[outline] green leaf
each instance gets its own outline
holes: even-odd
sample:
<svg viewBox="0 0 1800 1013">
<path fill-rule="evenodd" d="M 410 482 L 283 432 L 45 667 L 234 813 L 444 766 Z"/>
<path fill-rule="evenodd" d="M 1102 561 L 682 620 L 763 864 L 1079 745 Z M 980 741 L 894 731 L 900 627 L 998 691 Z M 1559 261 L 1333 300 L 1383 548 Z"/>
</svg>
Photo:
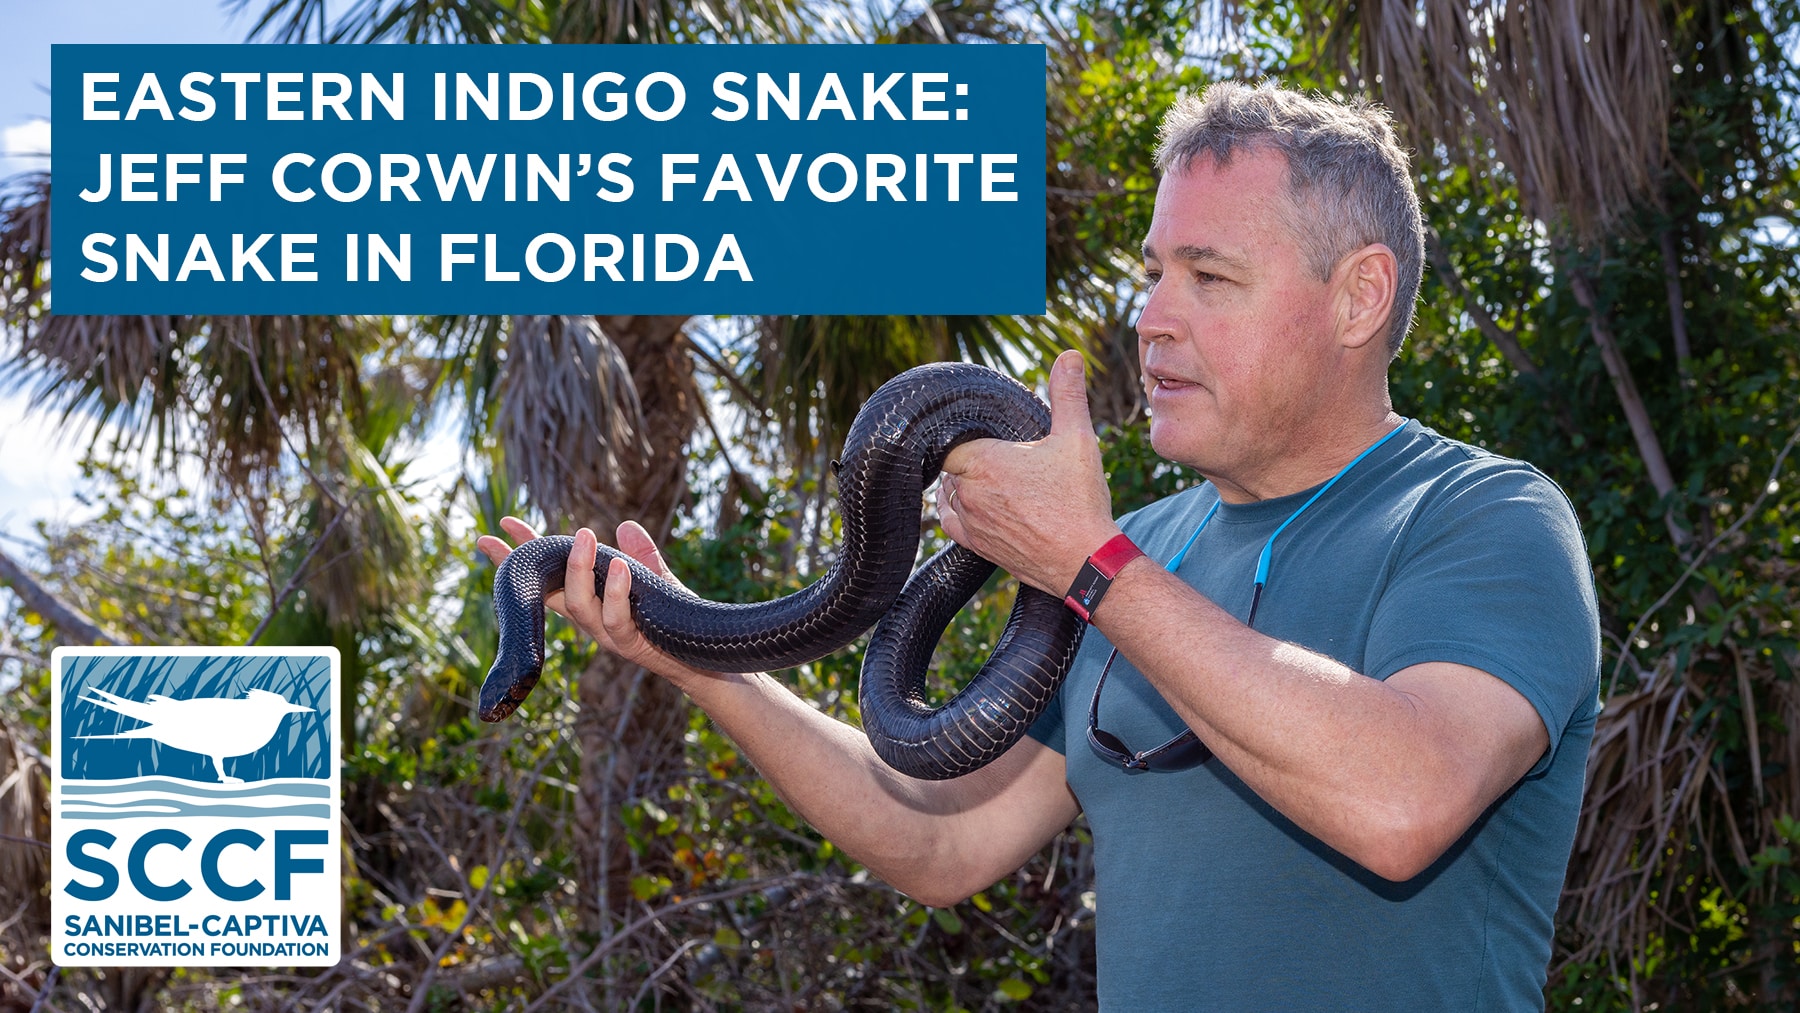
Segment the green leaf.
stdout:
<svg viewBox="0 0 1800 1013">
<path fill-rule="evenodd" d="M 632 878 L 631 883 L 631 889 L 635 898 L 640 901 L 647 901 L 663 893 L 672 887 L 672 881 L 666 877 L 645 875 L 641 874 Z"/>
<path fill-rule="evenodd" d="M 1000 982 L 996 989 L 995 998 L 1002 1001 L 1016 1002 L 1025 1000 L 1032 995 L 1033 989 L 1031 985 L 1018 977 L 1011 977 Z"/>
</svg>

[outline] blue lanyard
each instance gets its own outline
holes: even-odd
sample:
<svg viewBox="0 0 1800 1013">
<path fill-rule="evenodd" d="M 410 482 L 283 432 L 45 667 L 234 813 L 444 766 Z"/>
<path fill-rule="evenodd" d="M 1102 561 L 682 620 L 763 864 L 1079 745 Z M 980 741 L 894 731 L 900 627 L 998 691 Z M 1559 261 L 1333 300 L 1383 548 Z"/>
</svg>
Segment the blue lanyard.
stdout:
<svg viewBox="0 0 1800 1013">
<path fill-rule="evenodd" d="M 1361 461 L 1401 432 L 1410 420 L 1402 419 L 1399 425 L 1356 456 L 1311 496 L 1270 535 L 1261 552 L 1255 576 L 1252 604 L 1246 624 L 1253 627 L 1256 613 L 1269 573 L 1273 547 L 1277 538 L 1302 514 Z M 1193 533 L 1173 558 L 1166 564 L 1165 569 L 1172 573 L 1179 568 L 1191 547 L 1213 518 L 1222 503 L 1222 499 L 1215 501 Z"/>
</svg>

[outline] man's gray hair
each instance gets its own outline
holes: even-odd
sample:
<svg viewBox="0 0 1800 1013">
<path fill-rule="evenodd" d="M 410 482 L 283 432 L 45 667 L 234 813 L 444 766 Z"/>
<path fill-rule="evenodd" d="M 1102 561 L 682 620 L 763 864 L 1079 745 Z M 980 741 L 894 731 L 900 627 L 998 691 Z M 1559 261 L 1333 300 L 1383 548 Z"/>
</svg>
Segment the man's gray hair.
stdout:
<svg viewBox="0 0 1800 1013">
<path fill-rule="evenodd" d="M 1397 258 L 1398 283 L 1388 334 L 1389 356 L 1397 355 L 1412 323 L 1424 258 L 1423 223 L 1408 156 L 1398 142 L 1387 110 L 1364 99 L 1342 102 L 1304 95 L 1267 82 L 1253 87 L 1234 82 L 1217 82 L 1198 95 L 1183 94 L 1163 119 L 1155 165 L 1163 173 L 1186 171 L 1197 158 L 1207 154 L 1221 167 L 1229 165 L 1234 153 L 1263 147 L 1280 152 L 1288 163 L 1291 213 L 1286 216 L 1312 272 L 1326 281 L 1342 257 L 1373 242 L 1385 243 Z"/>
</svg>

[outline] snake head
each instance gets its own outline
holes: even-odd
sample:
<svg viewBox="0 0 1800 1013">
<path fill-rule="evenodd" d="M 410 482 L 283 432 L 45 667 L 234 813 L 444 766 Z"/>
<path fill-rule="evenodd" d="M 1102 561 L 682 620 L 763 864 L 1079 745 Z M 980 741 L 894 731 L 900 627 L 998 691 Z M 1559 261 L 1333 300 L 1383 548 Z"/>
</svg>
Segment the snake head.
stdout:
<svg viewBox="0 0 1800 1013">
<path fill-rule="evenodd" d="M 503 652 L 490 670 L 480 690 L 478 712 L 483 721 L 491 723 L 503 720 L 512 714 L 535 686 L 541 677 L 542 663 L 529 664 L 529 659 L 516 659 Z"/>
<path fill-rule="evenodd" d="M 523 543 L 504 560 L 495 575 L 494 606 L 499 638 L 496 659 L 480 689 L 478 715 L 486 722 L 499 722 L 514 712 L 541 679 L 544 656 L 545 596 L 561 587 L 573 539 L 568 536 L 544 536 Z"/>
</svg>

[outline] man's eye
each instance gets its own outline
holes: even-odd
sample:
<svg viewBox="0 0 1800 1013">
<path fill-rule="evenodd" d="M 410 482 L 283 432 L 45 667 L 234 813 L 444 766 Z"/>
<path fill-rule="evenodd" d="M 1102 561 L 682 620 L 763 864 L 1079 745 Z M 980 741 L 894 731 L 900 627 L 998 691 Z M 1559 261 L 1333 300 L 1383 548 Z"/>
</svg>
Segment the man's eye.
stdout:
<svg viewBox="0 0 1800 1013">
<path fill-rule="evenodd" d="M 1210 284 L 1223 280 L 1220 276 L 1202 271 L 1197 271 L 1195 274 L 1196 280 L 1203 284 Z"/>
<path fill-rule="evenodd" d="M 1160 271 L 1150 270 L 1146 270 L 1145 275 L 1146 279 L 1150 285 L 1154 286 L 1160 279 L 1162 275 Z"/>
</svg>

